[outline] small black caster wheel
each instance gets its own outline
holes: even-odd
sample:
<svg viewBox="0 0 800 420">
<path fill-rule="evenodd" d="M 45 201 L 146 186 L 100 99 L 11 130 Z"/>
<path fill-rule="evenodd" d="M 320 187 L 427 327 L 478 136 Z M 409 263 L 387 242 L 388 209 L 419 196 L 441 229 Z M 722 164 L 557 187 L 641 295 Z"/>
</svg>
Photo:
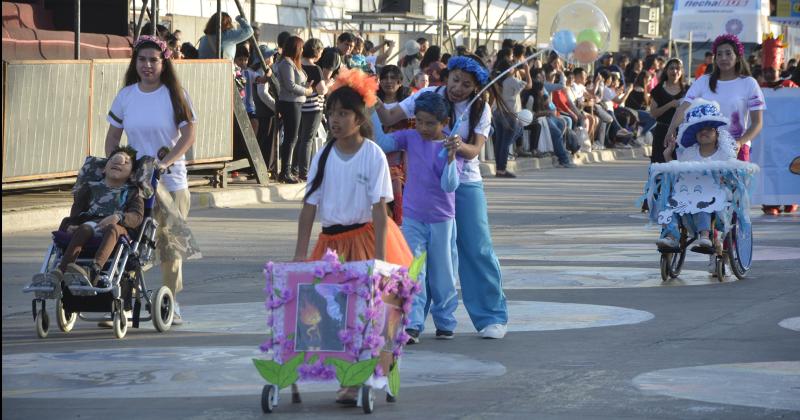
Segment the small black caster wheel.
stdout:
<svg viewBox="0 0 800 420">
<path fill-rule="evenodd" d="M 274 408 L 274 403 L 273 405 L 274 400 L 275 390 L 273 386 L 268 384 L 263 386 L 262 390 L 261 399 L 261 405 L 263 413 L 272 413 Z"/>
<path fill-rule="evenodd" d="M 398 400 L 397 399 L 395 396 L 391 396 L 393 395 L 387 393 L 386 396 L 386 402 L 389 403 L 394 403 Z"/>
<path fill-rule="evenodd" d="M 49 317 L 44 307 L 40 308 L 36 314 L 35 321 L 37 336 L 43 339 L 47 337 L 49 332 Z"/>
<path fill-rule="evenodd" d="M 374 407 L 374 392 L 371 386 L 365 386 L 362 386 L 360 395 L 362 408 L 365 414 L 372 414 Z"/>
</svg>

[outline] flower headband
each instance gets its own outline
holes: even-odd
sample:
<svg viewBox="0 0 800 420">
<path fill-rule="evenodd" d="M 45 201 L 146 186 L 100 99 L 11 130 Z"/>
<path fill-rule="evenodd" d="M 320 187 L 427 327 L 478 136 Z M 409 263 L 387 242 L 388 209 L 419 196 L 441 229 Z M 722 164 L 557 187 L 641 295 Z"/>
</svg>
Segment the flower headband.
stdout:
<svg viewBox="0 0 800 420">
<path fill-rule="evenodd" d="M 134 50 L 138 50 L 141 46 L 147 43 L 151 43 L 156 45 L 160 49 L 162 54 L 165 59 L 169 59 L 172 55 L 172 51 L 168 48 L 166 42 L 162 41 L 156 37 L 148 35 L 141 35 L 136 41 L 133 48 Z"/>
<path fill-rule="evenodd" d="M 722 43 L 729 42 L 734 44 L 737 50 L 739 58 L 744 56 L 744 49 L 743 45 L 737 36 L 732 34 L 725 34 L 717 37 L 712 45 L 712 53 L 716 56 L 717 49 Z"/>
<path fill-rule="evenodd" d="M 464 56 L 457 56 L 449 58 L 448 62 L 448 70 L 460 70 L 468 72 L 474 75 L 479 83 L 479 84 L 483 86 L 487 84 L 489 80 L 489 74 L 487 70 L 476 61 L 474 59 Z"/>
<path fill-rule="evenodd" d="M 373 107 L 377 101 L 377 93 L 379 86 L 376 78 L 367 74 L 361 70 L 356 68 L 350 69 L 343 68 L 339 71 L 334 84 L 330 90 L 332 92 L 342 87 L 349 87 L 356 91 L 363 99 L 366 106 L 369 108 Z"/>
</svg>

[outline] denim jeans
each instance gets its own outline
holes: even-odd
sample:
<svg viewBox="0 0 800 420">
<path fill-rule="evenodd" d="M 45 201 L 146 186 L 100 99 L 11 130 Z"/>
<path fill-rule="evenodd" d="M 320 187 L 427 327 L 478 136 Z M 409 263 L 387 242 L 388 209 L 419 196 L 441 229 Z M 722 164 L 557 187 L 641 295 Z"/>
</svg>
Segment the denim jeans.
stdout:
<svg viewBox="0 0 800 420">
<path fill-rule="evenodd" d="M 654 128 L 657 123 L 657 120 L 651 116 L 649 112 L 641 110 L 636 111 L 638 114 L 639 124 L 642 129 L 642 134 L 646 133 L 650 131 Z"/>
<path fill-rule="evenodd" d="M 493 145 L 496 163 L 496 169 L 502 171 L 506 170 L 509 153 L 509 148 L 514 142 L 517 136 L 520 136 L 522 127 L 518 121 L 512 117 L 509 117 L 499 112 L 495 112 L 493 116 L 494 126 L 494 130 Z"/>
<path fill-rule="evenodd" d="M 565 126 L 564 122 L 561 118 L 548 116 L 547 119 L 551 135 L 555 155 L 557 156 L 559 164 L 566 164 L 570 163 L 570 159 L 565 147 L 563 134 Z"/>
<path fill-rule="evenodd" d="M 292 172 L 303 176 L 307 175 L 309 163 L 311 142 L 316 136 L 322 117 L 322 111 L 317 111 L 313 112 L 301 112 L 299 132 L 298 140 L 295 146 L 292 158 L 292 164 L 291 166 Z"/>
</svg>

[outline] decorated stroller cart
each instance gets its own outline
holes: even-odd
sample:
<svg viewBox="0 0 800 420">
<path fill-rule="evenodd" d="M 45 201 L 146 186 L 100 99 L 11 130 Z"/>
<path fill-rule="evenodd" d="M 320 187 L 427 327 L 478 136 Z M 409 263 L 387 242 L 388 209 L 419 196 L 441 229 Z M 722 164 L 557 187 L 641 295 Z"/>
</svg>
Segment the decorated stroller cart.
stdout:
<svg viewBox="0 0 800 420">
<path fill-rule="evenodd" d="M 712 213 L 712 251 L 695 246 L 692 251 L 710 253 L 714 256 L 716 278 L 720 281 L 724 280 L 726 263 L 737 278 L 743 279 L 751 267 L 752 259 L 752 233 L 749 215 L 749 188 L 752 177 L 758 170 L 758 166 L 747 162 L 737 161 L 682 162 L 674 161 L 666 163 L 651 164 L 649 179 L 642 198 L 648 201 L 651 222 L 665 226 L 665 232 L 678 239 L 679 246 L 675 248 L 658 248 L 661 255 L 661 275 L 663 282 L 678 277 L 685 261 L 686 251 L 697 238 L 697 232 L 689 215 L 702 212 Z"/>
<path fill-rule="evenodd" d="M 338 382 L 342 388 L 359 389 L 354 403 L 368 413 L 373 411 L 376 390 L 386 389 L 386 402 L 395 402 L 400 390 L 399 358 L 408 339 L 404 329 L 414 296 L 419 290 L 419 283 L 415 279 L 424 260 L 417 258 L 409 270 L 377 260 L 352 262 L 342 262 L 335 252 L 329 250 L 322 260 L 314 262 L 267 264 L 265 268 L 268 339 L 260 347 L 271 360 L 253 359 L 255 366 L 268 384 L 263 387 L 261 400 L 262 410 L 270 414 L 279 403 L 279 390 L 292 385 L 292 402 L 300 403 L 298 382 Z"/>
</svg>

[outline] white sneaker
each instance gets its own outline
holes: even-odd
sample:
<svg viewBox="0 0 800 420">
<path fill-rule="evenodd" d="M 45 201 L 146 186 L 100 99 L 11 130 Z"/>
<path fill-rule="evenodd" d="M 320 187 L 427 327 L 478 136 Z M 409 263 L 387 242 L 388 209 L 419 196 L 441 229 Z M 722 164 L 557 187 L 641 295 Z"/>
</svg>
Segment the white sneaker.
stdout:
<svg viewBox="0 0 800 420">
<path fill-rule="evenodd" d="M 710 239 L 708 238 L 701 238 L 697 240 L 697 244 L 695 244 L 699 247 L 703 247 L 710 248 L 712 247 L 712 243 Z"/>
<path fill-rule="evenodd" d="M 491 324 L 480 331 L 481 338 L 490 339 L 502 339 L 506 334 L 507 330 L 507 326 L 502 324 Z"/>
</svg>

